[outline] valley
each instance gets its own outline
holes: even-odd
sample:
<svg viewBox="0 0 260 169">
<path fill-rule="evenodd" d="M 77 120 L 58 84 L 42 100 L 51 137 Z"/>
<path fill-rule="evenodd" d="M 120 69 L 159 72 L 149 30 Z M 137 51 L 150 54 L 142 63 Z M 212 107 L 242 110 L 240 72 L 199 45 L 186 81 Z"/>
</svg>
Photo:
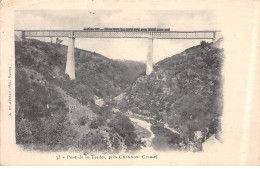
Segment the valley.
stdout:
<svg viewBox="0 0 260 169">
<path fill-rule="evenodd" d="M 75 61 L 76 79 L 71 81 L 65 73 L 67 46 L 54 44 L 28 38 L 25 42 L 15 42 L 16 86 L 16 143 L 27 149 L 43 151 L 65 151 L 63 150 L 90 152 L 118 152 L 122 151 L 131 152 L 146 150 L 171 151 L 203 151 L 202 143 L 212 136 L 221 141 L 221 120 L 223 106 L 222 85 L 222 78 L 221 71 L 224 57 L 223 50 L 217 46 L 222 40 L 213 43 L 201 42 L 201 44 L 190 48 L 181 53 L 167 58 L 155 64 L 153 72 L 149 75 L 145 75 L 145 63 L 130 61 L 113 60 L 94 52 L 79 49 L 75 49 Z"/>
</svg>

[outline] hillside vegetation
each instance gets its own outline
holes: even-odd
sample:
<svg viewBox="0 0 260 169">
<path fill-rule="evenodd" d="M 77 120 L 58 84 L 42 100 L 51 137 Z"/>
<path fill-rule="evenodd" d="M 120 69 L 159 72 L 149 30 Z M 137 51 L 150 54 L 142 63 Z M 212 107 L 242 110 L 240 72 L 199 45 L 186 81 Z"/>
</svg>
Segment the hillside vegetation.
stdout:
<svg viewBox="0 0 260 169">
<path fill-rule="evenodd" d="M 78 49 L 75 49 L 76 79 L 71 81 L 65 73 L 65 67 L 67 48 L 66 46 L 47 43 L 32 39 L 29 39 L 25 42 L 16 42 L 15 46 L 16 82 L 16 140 L 18 144 L 27 145 L 29 148 L 46 150 L 77 149 L 89 151 L 115 151 L 123 149 L 129 150 L 138 149 L 139 141 L 134 131 L 132 123 L 123 115 L 117 115 L 109 109 L 103 109 L 95 103 L 97 99 L 105 100 L 122 92 L 128 85 L 133 83 L 134 79 L 144 70 L 145 65 L 137 62 L 129 64 L 119 61 L 114 61 L 96 53 Z M 131 66 L 139 66 L 138 70 L 132 71 Z M 125 127 L 119 127 L 123 121 Z M 128 134 L 124 134 L 126 129 Z"/>
<path fill-rule="evenodd" d="M 204 140 L 214 133 L 219 138 L 220 126 L 220 118 L 222 114 L 223 102 L 222 97 L 222 77 L 221 72 L 223 61 L 223 49 L 216 48 L 216 45 L 202 41 L 200 45 L 192 47 L 181 53 L 165 59 L 154 65 L 154 70 L 150 76 L 142 76 L 137 79 L 134 84 L 127 89 L 123 99 L 118 104 L 122 111 L 131 112 L 134 114 L 140 114 L 153 119 L 178 131 L 184 139 L 194 140 L 195 132 L 198 131 L 203 134 Z"/>
<path fill-rule="evenodd" d="M 214 43 L 207 43 L 202 41 L 200 45 L 189 48 L 181 53 L 162 60 L 154 65 L 154 70 L 149 76 L 145 76 L 145 63 L 123 60 L 113 60 L 94 52 L 79 49 L 75 48 L 75 63 L 76 79 L 72 80 L 65 74 L 67 46 L 48 43 L 28 38 L 25 42 L 15 42 L 16 86 L 16 138 L 17 144 L 24 145 L 23 147 L 31 149 L 58 151 L 62 150 L 116 152 L 122 150 L 130 151 L 139 150 L 144 143 L 141 136 L 150 135 L 141 133 L 151 131 L 154 137 L 151 141 L 155 149 L 162 150 L 175 150 L 202 151 L 201 143 L 213 135 L 220 139 L 221 128 L 220 122 L 223 106 L 222 86 L 223 81 L 221 73 L 224 56 L 224 50 L 219 48 L 221 41 Z M 151 123 L 151 127 L 145 130 L 139 126 L 134 126 L 128 116 L 134 117 Z"/>
</svg>

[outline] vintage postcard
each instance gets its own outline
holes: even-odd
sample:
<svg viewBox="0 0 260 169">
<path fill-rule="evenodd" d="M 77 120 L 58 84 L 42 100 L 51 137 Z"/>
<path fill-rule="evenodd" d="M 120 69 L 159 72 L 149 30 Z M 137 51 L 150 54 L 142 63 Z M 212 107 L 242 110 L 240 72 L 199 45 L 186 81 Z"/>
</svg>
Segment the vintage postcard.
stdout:
<svg viewBox="0 0 260 169">
<path fill-rule="evenodd" d="M 259 19 L 259 1 L 124 1 L 22 1 L 1 1 L 1 122 L 1 151 L 0 165 L 6 165 L 260 165 L 260 142 L 259 85 Z"/>
</svg>

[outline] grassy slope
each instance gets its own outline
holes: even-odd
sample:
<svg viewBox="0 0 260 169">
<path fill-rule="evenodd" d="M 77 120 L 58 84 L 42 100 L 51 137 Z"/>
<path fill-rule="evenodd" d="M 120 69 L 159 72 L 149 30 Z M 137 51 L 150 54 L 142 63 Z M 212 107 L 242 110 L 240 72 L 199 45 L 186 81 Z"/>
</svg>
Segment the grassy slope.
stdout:
<svg viewBox="0 0 260 169">
<path fill-rule="evenodd" d="M 22 65 L 32 66 L 34 70 L 42 74 L 50 81 L 59 86 L 66 91 L 73 97 L 79 101 L 84 104 L 88 104 L 95 95 L 102 98 L 105 98 L 119 94 L 131 83 L 133 82 L 137 75 L 144 71 L 145 65 L 135 63 L 139 66 L 136 72 L 131 70 L 137 67 L 133 64 L 127 64 L 120 61 L 115 61 L 107 58 L 99 54 L 83 50 L 77 49 L 75 51 L 75 55 L 76 79 L 71 81 L 69 80 L 68 76 L 64 74 L 65 68 L 67 48 L 66 46 L 47 43 L 35 40 L 31 40 L 26 44 L 31 47 L 25 51 L 19 44 L 16 48 L 21 56 Z M 21 42 L 17 42 L 18 44 Z"/>
<path fill-rule="evenodd" d="M 97 114 L 101 112 L 94 112 L 90 109 L 96 110 L 97 106 L 92 102 L 95 95 L 105 99 L 121 92 L 126 87 L 128 82 L 122 80 L 128 72 L 129 67 L 118 61 L 111 60 L 101 55 L 83 50 L 75 49 L 76 67 L 76 79 L 71 81 L 65 73 L 65 65 L 67 48 L 66 46 L 47 43 L 32 39 L 25 42 L 16 42 L 15 50 L 16 54 L 16 134 L 17 144 L 26 144 L 31 145 L 35 148 L 39 148 L 45 150 L 56 150 L 72 148 L 82 150 L 107 150 L 112 151 L 121 149 L 125 147 L 130 148 L 136 147 L 135 135 L 125 135 L 119 130 L 117 126 L 119 122 L 115 119 L 115 114 L 109 110 L 102 110 L 103 115 Z M 128 120 L 124 119 L 127 125 Z"/>
</svg>

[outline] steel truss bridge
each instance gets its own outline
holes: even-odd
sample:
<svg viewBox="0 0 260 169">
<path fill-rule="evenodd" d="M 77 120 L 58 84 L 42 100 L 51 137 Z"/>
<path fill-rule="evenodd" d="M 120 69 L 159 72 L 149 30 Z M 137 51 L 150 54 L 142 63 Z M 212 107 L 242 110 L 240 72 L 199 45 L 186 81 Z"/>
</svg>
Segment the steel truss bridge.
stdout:
<svg viewBox="0 0 260 169">
<path fill-rule="evenodd" d="M 27 36 L 28 37 L 67 37 L 69 41 L 68 42 L 68 49 L 67 58 L 66 69 L 65 73 L 68 74 L 71 79 L 75 79 L 75 67 L 74 48 L 74 44 L 75 38 L 148 38 L 148 50 L 147 61 L 146 74 L 149 75 L 153 70 L 153 40 L 156 39 L 211 39 L 213 42 L 217 38 L 220 31 L 140 31 L 142 30 L 137 31 L 133 30 L 134 31 L 107 30 L 15 30 L 15 32 L 19 36 L 21 40 L 25 40 Z"/>
<path fill-rule="evenodd" d="M 29 37 L 68 37 L 73 36 L 76 38 L 143 38 L 164 39 L 215 39 L 218 31 L 118 31 L 92 30 L 15 30 L 18 31 L 22 31 L 24 35 L 22 36 Z"/>
</svg>

